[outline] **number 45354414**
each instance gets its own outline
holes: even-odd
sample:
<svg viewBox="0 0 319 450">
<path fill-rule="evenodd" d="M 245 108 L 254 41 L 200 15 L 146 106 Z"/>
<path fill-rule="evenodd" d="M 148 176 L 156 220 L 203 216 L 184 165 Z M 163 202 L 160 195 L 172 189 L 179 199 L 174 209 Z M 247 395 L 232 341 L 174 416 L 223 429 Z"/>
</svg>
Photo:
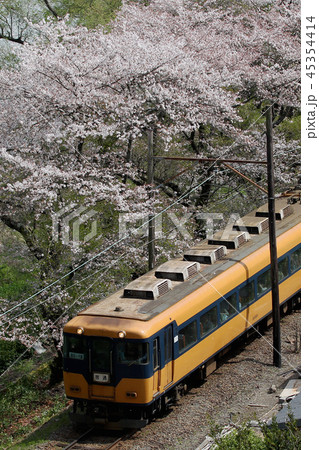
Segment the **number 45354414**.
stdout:
<svg viewBox="0 0 319 450">
<path fill-rule="evenodd" d="M 306 20 L 311 23 L 309 25 L 307 22 L 306 29 L 307 30 L 306 35 L 307 39 L 306 44 L 307 45 L 306 52 L 306 70 L 309 72 L 306 72 L 306 76 L 307 76 L 312 79 L 315 75 L 315 55 L 316 51 L 314 47 L 315 43 L 315 31 L 311 31 L 316 29 L 315 28 L 315 22 L 314 24 L 315 17 L 313 16 L 308 16 L 310 17 L 306 17 Z"/>
</svg>

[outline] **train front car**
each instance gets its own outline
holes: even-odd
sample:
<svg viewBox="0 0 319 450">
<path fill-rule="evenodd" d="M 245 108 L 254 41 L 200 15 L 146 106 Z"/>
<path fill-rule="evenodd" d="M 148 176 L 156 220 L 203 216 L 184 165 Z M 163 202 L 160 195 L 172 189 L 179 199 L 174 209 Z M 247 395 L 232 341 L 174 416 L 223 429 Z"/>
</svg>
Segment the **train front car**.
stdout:
<svg viewBox="0 0 319 450">
<path fill-rule="evenodd" d="M 151 413 L 146 406 L 153 398 L 153 385 L 152 381 L 153 369 L 150 354 L 150 346 L 148 340 L 144 338 L 143 325 L 136 326 L 135 321 L 108 317 L 80 314 L 67 324 L 64 329 L 64 383 L 67 397 L 74 400 L 74 404 L 71 419 L 76 424 L 99 424 L 111 429 L 138 428 L 145 426 Z"/>
</svg>

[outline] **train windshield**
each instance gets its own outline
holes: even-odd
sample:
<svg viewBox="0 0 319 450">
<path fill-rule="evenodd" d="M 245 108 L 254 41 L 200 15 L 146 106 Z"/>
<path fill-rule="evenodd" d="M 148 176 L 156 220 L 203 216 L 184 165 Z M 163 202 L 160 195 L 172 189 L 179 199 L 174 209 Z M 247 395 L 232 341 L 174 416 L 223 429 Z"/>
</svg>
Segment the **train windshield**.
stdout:
<svg viewBox="0 0 319 450">
<path fill-rule="evenodd" d="M 117 344 L 117 358 L 118 362 L 122 364 L 126 364 L 130 365 L 135 364 L 139 365 L 144 364 L 149 364 L 149 343 L 125 342 L 121 342 Z"/>
<path fill-rule="evenodd" d="M 64 335 L 64 340 L 63 351 L 64 357 L 76 360 L 86 360 L 88 353 L 87 341 L 86 337 L 82 336 L 74 335 Z"/>
<path fill-rule="evenodd" d="M 111 339 L 107 338 L 89 337 L 74 335 L 64 335 L 64 342 L 63 349 L 64 357 L 70 359 L 84 362 L 89 360 L 90 370 L 94 370 L 107 372 L 111 372 L 112 343 Z"/>
<path fill-rule="evenodd" d="M 92 354 L 91 358 L 92 370 L 97 370 L 109 372 L 111 371 L 111 367 L 112 345 L 112 341 L 107 338 L 92 338 L 91 342 Z"/>
</svg>

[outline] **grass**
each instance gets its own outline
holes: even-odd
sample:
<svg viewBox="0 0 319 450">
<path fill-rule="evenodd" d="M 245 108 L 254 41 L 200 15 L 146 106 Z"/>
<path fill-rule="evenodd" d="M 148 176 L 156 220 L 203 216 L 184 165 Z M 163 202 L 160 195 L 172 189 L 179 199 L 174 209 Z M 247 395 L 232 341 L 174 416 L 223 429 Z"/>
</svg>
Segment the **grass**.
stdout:
<svg viewBox="0 0 319 450">
<path fill-rule="evenodd" d="M 54 416 L 62 411 L 67 406 L 68 402 L 63 392 L 62 386 L 50 388 L 48 384 L 50 375 L 49 365 L 45 363 L 29 373 L 24 375 L 14 382 L 6 383 L 5 388 L 1 393 L 0 400 L 0 449 L 6 449 L 15 444 L 15 448 L 23 448 L 21 443 L 17 446 L 16 442 L 20 440 L 28 434 L 45 423 Z M 51 422 L 53 427 L 58 422 Z M 67 418 L 61 418 L 64 422 Z"/>
<path fill-rule="evenodd" d="M 0 222 L 0 246 L 1 250 L 0 259 L 0 298 L 6 299 L 11 301 L 15 301 L 33 291 L 39 283 L 39 270 L 38 265 L 33 256 L 29 251 L 21 235 L 8 228 Z"/>
<path fill-rule="evenodd" d="M 5 298 L 9 300 L 13 300 L 18 299 L 26 295 L 26 292 L 31 292 L 30 285 L 33 281 L 37 281 L 32 274 L 25 272 L 20 269 L 16 267 L 1 263 L 0 260 L 0 277 L 1 281 L 0 290 L 0 298 Z"/>
<path fill-rule="evenodd" d="M 38 420 L 38 428 L 24 439 L 15 444 L 9 447 L 13 450 L 26 449 L 35 449 L 38 445 L 43 444 L 49 441 L 52 434 L 59 430 L 61 427 L 66 426 L 69 422 L 68 411 L 64 410 L 61 412 L 60 410 L 56 412 L 52 411 L 46 412 L 43 418 L 39 417 Z M 53 412 L 53 415 L 50 413 Z M 50 417 L 47 415 L 50 414 Z"/>
</svg>

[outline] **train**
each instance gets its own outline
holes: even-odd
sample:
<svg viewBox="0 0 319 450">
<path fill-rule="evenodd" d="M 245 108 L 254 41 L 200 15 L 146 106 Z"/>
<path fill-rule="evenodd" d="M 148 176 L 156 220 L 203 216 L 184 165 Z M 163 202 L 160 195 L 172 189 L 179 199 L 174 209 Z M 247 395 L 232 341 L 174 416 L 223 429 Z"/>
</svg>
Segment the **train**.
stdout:
<svg viewBox="0 0 319 450">
<path fill-rule="evenodd" d="M 183 256 L 166 262 L 131 282 L 124 288 L 80 312 L 64 326 L 63 361 L 63 373 L 66 396 L 73 401 L 73 408 L 70 414 L 72 422 L 78 427 L 82 424 L 99 425 L 107 429 L 142 428 L 158 413 L 166 409 L 184 393 L 190 378 L 203 380 L 216 369 L 219 358 L 234 344 L 253 330 L 260 329 L 270 324 L 272 316 L 272 303 L 269 242 L 268 230 L 269 226 L 268 207 L 264 205 L 235 222 L 232 227 L 217 232 L 212 236 L 184 252 Z M 280 308 L 285 311 L 296 301 L 300 302 L 301 284 L 301 203 L 299 191 L 292 191 L 276 200 L 276 222 Z"/>
</svg>

